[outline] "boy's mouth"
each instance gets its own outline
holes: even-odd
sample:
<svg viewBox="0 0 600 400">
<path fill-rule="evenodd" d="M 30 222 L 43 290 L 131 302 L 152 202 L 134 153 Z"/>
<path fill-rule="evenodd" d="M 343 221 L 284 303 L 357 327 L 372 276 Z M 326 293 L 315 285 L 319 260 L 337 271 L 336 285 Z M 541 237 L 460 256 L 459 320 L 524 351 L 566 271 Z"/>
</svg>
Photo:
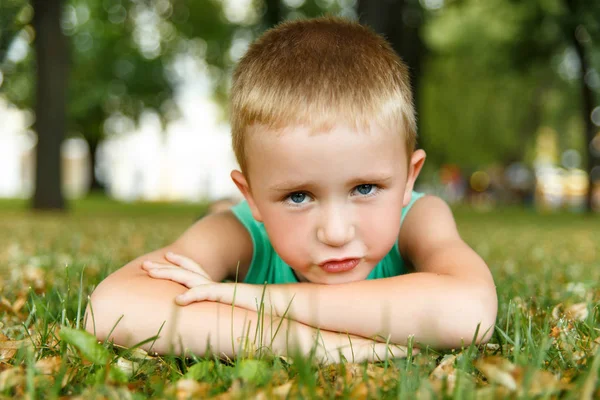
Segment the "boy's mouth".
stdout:
<svg viewBox="0 0 600 400">
<path fill-rule="evenodd" d="M 318 265 L 326 272 L 331 273 L 337 273 L 349 271 L 355 268 L 360 262 L 360 258 L 346 258 L 344 259 L 331 259 L 324 262 Z"/>
</svg>

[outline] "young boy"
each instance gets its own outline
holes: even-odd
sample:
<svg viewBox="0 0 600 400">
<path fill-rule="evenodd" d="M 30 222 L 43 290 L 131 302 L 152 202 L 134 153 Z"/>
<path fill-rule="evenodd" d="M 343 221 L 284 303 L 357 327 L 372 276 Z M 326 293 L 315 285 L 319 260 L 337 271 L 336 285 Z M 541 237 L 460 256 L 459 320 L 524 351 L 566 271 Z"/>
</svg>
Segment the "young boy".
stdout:
<svg viewBox="0 0 600 400">
<path fill-rule="evenodd" d="M 441 199 L 412 191 L 425 159 L 424 150 L 415 150 L 416 125 L 407 69 L 384 39 L 359 24 L 331 17 L 284 23 L 269 31 L 252 45 L 235 70 L 231 95 L 231 121 L 234 149 L 241 169 L 230 174 L 246 200 L 232 208 L 201 219 L 172 244 L 136 259 L 106 278 L 92 294 L 85 327 L 101 339 L 109 338 L 122 345 L 132 345 L 160 333 L 160 337 L 153 345 L 153 351 L 205 354 L 207 350 L 233 357 L 245 346 L 267 345 L 276 353 L 286 354 L 294 346 L 307 353 L 316 345 L 317 355 L 334 362 L 341 355 L 356 361 L 403 355 L 406 344 L 452 348 L 475 341 L 488 341 L 496 321 L 497 299 L 493 279 L 484 261 L 460 239 L 449 207 Z M 221 283 L 228 278 L 238 283 Z"/>
</svg>

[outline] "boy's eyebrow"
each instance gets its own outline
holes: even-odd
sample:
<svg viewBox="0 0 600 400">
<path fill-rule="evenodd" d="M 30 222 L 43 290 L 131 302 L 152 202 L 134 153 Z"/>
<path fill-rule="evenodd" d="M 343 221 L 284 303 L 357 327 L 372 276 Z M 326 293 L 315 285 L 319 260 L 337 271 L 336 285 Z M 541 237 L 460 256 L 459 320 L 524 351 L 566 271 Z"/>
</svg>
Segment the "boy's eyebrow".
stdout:
<svg viewBox="0 0 600 400">
<path fill-rule="evenodd" d="M 285 181 L 271 186 L 268 190 L 279 192 L 287 192 L 314 187 L 319 185 L 314 181 Z M 348 182 L 348 185 L 371 184 L 387 184 L 392 180 L 392 176 L 389 174 L 382 174 L 380 175 L 367 175 L 359 177 L 354 178 Z"/>
</svg>

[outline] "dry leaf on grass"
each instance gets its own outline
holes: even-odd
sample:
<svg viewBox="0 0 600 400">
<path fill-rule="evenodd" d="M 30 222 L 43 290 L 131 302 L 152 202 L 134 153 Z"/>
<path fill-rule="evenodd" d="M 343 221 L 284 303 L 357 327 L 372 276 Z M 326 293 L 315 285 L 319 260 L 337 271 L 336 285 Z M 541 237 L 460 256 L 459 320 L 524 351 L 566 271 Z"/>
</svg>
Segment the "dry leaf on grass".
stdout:
<svg viewBox="0 0 600 400">
<path fill-rule="evenodd" d="M 257 392 L 253 399 L 256 400 L 281 399 L 285 399 L 289 398 L 290 391 L 295 383 L 294 381 L 289 381 L 284 384 L 271 388 L 272 387 Z"/>
<path fill-rule="evenodd" d="M 100 388 L 96 387 L 89 387 L 84 390 L 79 396 L 69 397 L 70 400 L 101 400 L 114 399 L 125 400 L 134 399 L 133 395 L 127 388 L 123 387 L 118 387 L 104 386 Z"/>
<path fill-rule="evenodd" d="M 9 312 L 19 317 L 24 317 L 20 312 L 23 307 L 26 303 L 26 298 L 24 294 L 20 294 L 14 302 L 12 303 L 5 297 L 0 298 L 0 310 L 4 310 Z"/>
<path fill-rule="evenodd" d="M 570 306 L 565 309 L 565 314 L 567 318 L 571 320 L 581 321 L 586 320 L 589 314 L 587 303 L 583 302 L 585 303 L 580 303 L 574 304 Z"/>
<path fill-rule="evenodd" d="M 35 368 L 42 374 L 47 375 L 53 375 L 59 372 L 61 366 L 62 360 L 60 356 L 56 356 L 52 357 L 49 357 L 38 360 L 35 364 Z"/>
<path fill-rule="evenodd" d="M 25 378 L 25 375 L 22 367 L 15 367 L 2 371 L 0 374 L 0 391 L 4 391 L 10 389 L 23 383 Z"/>
<path fill-rule="evenodd" d="M 6 362 L 13 358 L 19 349 L 32 346 L 32 342 L 28 339 L 18 340 L 11 340 L 6 336 L 0 332 L 0 361 Z"/>
<path fill-rule="evenodd" d="M 121 357 L 119 357 L 116 361 L 115 366 L 124 373 L 129 378 L 130 378 L 139 370 L 140 366 L 140 364 L 134 361 L 129 360 Z"/>
<path fill-rule="evenodd" d="M 137 361 L 150 360 L 155 360 L 157 357 L 149 354 L 147 351 L 141 348 L 137 347 L 133 349 L 130 349 L 126 347 L 115 344 L 113 346 L 125 352 L 123 355 L 128 359 Z"/>
<path fill-rule="evenodd" d="M 539 370 L 535 371 L 528 378 L 528 382 L 524 382 L 526 377 L 526 372 L 522 367 L 514 365 L 508 360 L 501 357 L 494 356 L 481 359 L 476 361 L 475 365 L 490 382 L 504 387 L 512 392 L 516 392 L 520 394 L 526 393 L 530 395 L 536 395 L 549 394 L 564 389 L 565 385 L 558 380 L 553 374 L 548 371 Z M 523 386 L 527 383 L 528 388 Z"/>
<path fill-rule="evenodd" d="M 552 317 L 556 320 L 563 318 L 567 320 L 574 321 L 583 321 L 587 318 L 589 314 L 588 310 L 588 306 L 586 302 L 573 304 L 565 308 L 565 306 L 561 303 L 557 304 L 552 311 Z"/>
<path fill-rule="evenodd" d="M 72 378 L 74 378 L 77 374 L 77 370 L 73 368 L 68 368 L 63 377 L 61 383 L 61 388 L 65 388 L 70 382 Z"/>
<path fill-rule="evenodd" d="M 345 395 L 350 388 L 351 398 L 359 398 L 376 397 L 383 392 L 387 392 L 397 385 L 399 371 L 394 365 L 390 365 L 386 368 L 373 364 L 364 365 L 355 363 L 348 363 L 344 364 L 330 365 L 322 369 L 319 373 L 320 386 L 325 387 L 332 386 L 336 394 L 340 396 Z"/>
<path fill-rule="evenodd" d="M 456 360 L 456 355 L 446 355 L 440 363 L 431 373 L 429 377 L 429 380 L 437 393 L 442 390 L 443 382 L 446 381 L 447 387 L 447 392 L 450 393 L 454 390 L 454 386 L 456 381 L 456 370 L 454 365 Z"/>
<path fill-rule="evenodd" d="M 192 398 L 207 398 L 211 387 L 209 383 L 202 382 L 198 382 L 192 379 L 179 379 L 176 383 L 169 386 L 166 391 L 166 395 L 173 396 L 177 399 L 180 400 Z"/>
<path fill-rule="evenodd" d="M 476 390 L 475 397 L 478 400 L 499 399 L 510 398 L 511 391 L 507 388 L 503 386 L 492 385 L 483 387 Z"/>
<path fill-rule="evenodd" d="M 496 351 L 500 350 L 501 346 L 499 344 L 495 343 L 488 343 L 485 345 L 485 349 L 491 351 Z"/>
</svg>

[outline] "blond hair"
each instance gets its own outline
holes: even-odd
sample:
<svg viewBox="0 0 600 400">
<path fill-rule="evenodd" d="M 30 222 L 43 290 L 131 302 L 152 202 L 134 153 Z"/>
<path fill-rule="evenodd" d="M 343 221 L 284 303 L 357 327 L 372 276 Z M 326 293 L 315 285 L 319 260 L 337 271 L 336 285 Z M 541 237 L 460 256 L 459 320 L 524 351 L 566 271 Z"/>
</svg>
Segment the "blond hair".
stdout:
<svg viewBox="0 0 600 400">
<path fill-rule="evenodd" d="M 233 150 L 244 174 L 248 167 L 245 150 L 245 140 L 249 127 L 256 124 L 277 130 L 294 125 L 303 125 L 318 130 L 330 128 L 335 123 L 342 122 L 358 129 L 368 129 L 373 123 L 405 135 L 407 154 L 411 154 L 416 144 L 416 121 L 409 81 L 408 69 L 386 40 L 370 29 L 355 22 L 333 17 L 323 17 L 314 19 L 284 22 L 269 30 L 251 45 L 234 72 L 230 101 L 230 114 Z"/>
</svg>

